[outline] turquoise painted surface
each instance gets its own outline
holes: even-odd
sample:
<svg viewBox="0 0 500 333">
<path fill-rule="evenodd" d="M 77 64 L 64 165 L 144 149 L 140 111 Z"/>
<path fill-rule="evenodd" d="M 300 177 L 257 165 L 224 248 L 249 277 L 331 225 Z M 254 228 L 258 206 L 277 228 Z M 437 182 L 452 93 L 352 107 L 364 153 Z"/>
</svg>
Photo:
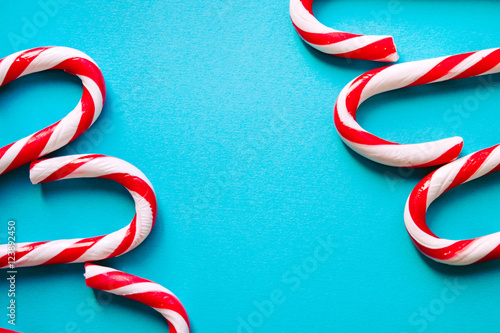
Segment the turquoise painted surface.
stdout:
<svg viewBox="0 0 500 333">
<path fill-rule="evenodd" d="M 500 293 L 498 261 L 461 269 L 437 264 L 422 257 L 411 244 L 403 225 L 403 207 L 411 188 L 432 169 L 408 171 L 377 165 L 351 152 L 341 142 L 333 128 L 332 109 L 338 93 L 352 78 L 381 64 L 332 58 L 307 47 L 296 35 L 288 17 L 288 1 L 251 2 L 238 0 L 207 1 L 62 1 L 51 7 L 42 0 L 5 3 L 0 14 L 0 58 L 22 49 L 48 45 L 70 46 L 86 52 L 102 67 L 109 95 L 102 115 L 89 133 L 52 155 L 99 152 L 125 159 L 140 168 L 156 187 L 160 212 L 154 232 L 140 247 L 126 255 L 103 262 L 108 265 L 158 282 L 173 291 L 183 302 L 192 320 L 193 332 L 443 332 L 466 331 L 496 332 L 500 321 L 496 305 Z M 354 32 L 393 34 L 403 62 L 500 46 L 499 1 L 367 1 L 315 1 L 317 17 L 327 25 Z M 458 135 L 465 137 L 464 154 L 500 143 L 498 128 L 500 91 L 499 76 L 486 77 L 489 95 L 483 98 L 474 93 L 485 82 L 475 78 L 392 92 L 371 99 L 360 110 L 358 120 L 366 128 L 387 139 L 403 142 L 416 142 Z M 121 228 L 133 217 L 133 202 L 122 187 L 103 180 L 79 180 L 33 186 L 29 183 L 27 166 L 0 177 L 0 238 L 6 239 L 8 219 L 15 219 L 20 242 L 99 235 Z M 16 289 L 17 317 L 15 330 L 26 332 L 163 332 L 169 330 L 160 315 L 141 304 L 95 292 L 84 285 L 82 264 L 18 269 Z M 0 89 L 0 144 L 5 145 L 61 118 L 76 104 L 82 89 L 78 80 L 64 73 L 41 73 L 20 79 Z M 492 175 L 450 192 L 432 204 L 428 216 L 431 228 L 440 236 L 451 238 L 473 237 L 499 230 L 497 204 L 500 175 Z M 5 306 L 8 302 L 6 274 L 1 272 L 0 301 L 4 306 L 0 327 L 8 327 Z"/>
</svg>

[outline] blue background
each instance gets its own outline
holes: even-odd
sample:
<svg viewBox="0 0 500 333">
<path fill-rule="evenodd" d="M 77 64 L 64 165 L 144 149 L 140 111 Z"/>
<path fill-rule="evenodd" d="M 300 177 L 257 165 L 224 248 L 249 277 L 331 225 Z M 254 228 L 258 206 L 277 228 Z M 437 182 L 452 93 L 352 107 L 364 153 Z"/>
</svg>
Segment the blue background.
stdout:
<svg viewBox="0 0 500 333">
<path fill-rule="evenodd" d="M 86 52 L 99 64 L 106 80 L 108 95 L 103 113 L 90 131 L 52 156 L 76 153 L 102 153 L 125 159 L 140 168 L 156 187 L 160 213 L 154 230 L 144 243 L 129 254 L 103 262 L 107 265 L 156 281 L 173 291 L 186 306 L 194 332 L 412 332 L 497 331 L 500 320 L 498 307 L 500 267 L 499 261 L 468 267 L 448 267 L 422 257 L 410 242 L 403 223 L 403 206 L 414 185 L 433 169 L 405 170 L 378 165 L 353 153 L 344 146 L 333 128 L 332 109 L 338 93 L 352 78 L 382 64 L 341 59 L 324 55 L 305 45 L 295 33 L 288 16 L 288 1 L 62 1 L 50 9 L 41 1 L 3 2 L 0 17 L 0 58 L 22 49 L 50 45 L 69 46 Z M 313 7 L 320 22 L 344 31 L 394 35 L 403 62 L 500 46 L 499 1 L 373 1 L 317 0 Z M 365 128 L 386 139 L 408 143 L 461 135 L 466 140 L 463 155 L 499 143 L 500 77 L 490 75 L 486 97 L 475 92 L 485 86 L 476 78 L 412 88 L 373 97 L 360 108 L 358 120 Z M 100 235 L 122 228 L 133 217 L 133 201 L 122 187 L 106 180 L 76 180 L 31 186 L 27 165 L 0 177 L 0 236 L 4 243 L 9 218 L 16 221 L 18 241 L 36 241 Z M 95 292 L 84 285 L 83 264 L 18 269 L 17 279 L 17 330 L 24 332 L 163 332 L 169 329 L 161 316 L 149 308 L 129 300 Z M 62 72 L 45 72 L 20 79 L 0 89 L 0 145 L 10 143 L 60 119 L 76 105 L 82 91 L 79 80 Z M 498 231 L 498 175 L 491 175 L 447 193 L 432 205 L 427 217 L 431 228 L 439 236 L 456 239 L 474 237 Z M 7 305 L 7 281 L 0 282 L 0 304 Z M 330 253 L 320 247 L 329 239 L 333 244 Z M 0 327 L 9 327 L 6 316 L 0 313 Z M 24 26 L 34 24 L 31 31 Z"/>
</svg>

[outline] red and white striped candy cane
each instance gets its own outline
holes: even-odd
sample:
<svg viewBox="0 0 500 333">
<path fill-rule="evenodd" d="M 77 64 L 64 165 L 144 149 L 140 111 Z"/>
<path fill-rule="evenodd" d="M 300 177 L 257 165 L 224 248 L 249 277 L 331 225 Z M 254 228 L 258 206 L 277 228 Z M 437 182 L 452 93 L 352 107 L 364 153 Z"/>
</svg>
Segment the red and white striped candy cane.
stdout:
<svg viewBox="0 0 500 333">
<path fill-rule="evenodd" d="M 345 143 L 358 153 L 374 161 L 391 166 L 404 167 L 422 167 L 443 164 L 455 160 L 460 153 L 463 146 L 463 138 L 455 137 L 431 142 L 416 144 L 400 144 L 384 140 L 364 130 L 357 122 L 355 116 L 359 105 L 370 97 L 385 92 L 401 88 L 450 80 L 496 73 L 500 72 L 500 49 L 496 48 L 481 51 L 400 64 L 372 70 L 351 81 L 341 92 L 336 103 L 334 113 L 334 121 L 336 129 Z"/>
<path fill-rule="evenodd" d="M 85 266 L 85 275 L 86 283 L 88 287 L 101 290 L 135 300 L 153 308 L 164 316 L 168 323 L 170 332 L 181 333 L 190 333 L 190 327 L 189 320 L 185 309 L 180 301 L 172 292 L 158 284 L 148 280 L 129 274 L 114 269 L 87 263 Z"/>
<path fill-rule="evenodd" d="M 454 265 L 466 265 L 500 258 L 500 232 L 468 240 L 453 240 L 441 239 L 432 233 L 426 223 L 425 214 L 430 204 L 443 193 L 459 185 L 478 178 L 490 173 L 500 170 L 500 145 L 496 145 L 461 158 L 438 169 L 426 177 L 417 185 L 408 198 L 404 216 L 406 228 L 417 248 L 427 256 L 439 262 Z"/>
<path fill-rule="evenodd" d="M 89 154 L 66 156 L 35 161 L 31 164 L 30 173 L 30 180 L 35 184 L 63 179 L 96 177 L 110 179 L 122 184 L 131 194 L 135 203 L 136 213 L 131 223 L 125 227 L 110 234 L 97 237 L 26 243 L 17 243 L 15 267 L 20 267 L 67 263 L 78 263 L 105 259 L 121 255 L 137 247 L 149 234 L 153 227 L 157 214 L 157 206 L 155 194 L 152 185 L 143 173 L 131 164 L 117 158 L 101 155 Z M 0 268 L 9 268 L 8 255 L 2 255 L 8 252 L 8 245 L 0 245 Z"/>
<path fill-rule="evenodd" d="M 300 37 L 308 44 L 322 52 L 340 57 L 358 59 L 388 62 L 394 62 L 398 60 L 399 56 L 391 36 L 360 35 L 340 31 L 329 28 L 322 24 L 314 17 L 312 9 L 313 0 L 290 0 L 290 17 L 295 28 Z"/>
<path fill-rule="evenodd" d="M 55 69 L 63 70 L 80 78 L 83 85 L 83 93 L 79 103 L 70 113 L 58 122 L 23 139 L 19 140 L 0 149 L 0 175 L 56 150 L 70 142 L 79 136 L 93 124 L 100 114 L 105 98 L 105 83 L 101 71 L 93 60 L 87 55 L 77 50 L 65 47 L 41 47 L 15 53 L 0 60 L 0 87 L 22 76 L 41 71 Z"/>
</svg>

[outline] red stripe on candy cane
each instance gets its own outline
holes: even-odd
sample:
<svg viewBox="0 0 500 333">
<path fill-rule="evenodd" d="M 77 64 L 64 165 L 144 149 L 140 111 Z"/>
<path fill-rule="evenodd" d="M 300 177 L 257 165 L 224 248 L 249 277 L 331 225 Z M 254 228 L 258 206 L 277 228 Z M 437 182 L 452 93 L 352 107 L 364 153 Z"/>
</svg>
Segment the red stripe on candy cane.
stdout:
<svg viewBox="0 0 500 333">
<path fill-rule="evenodd" d="M 86 283 L 88 287 L 101 290 L 138 301 L 153 308 L 164 316 L 168 323 L 170 332 L 181 333 L 190 333 L 190 325 L 187 313 L 179 299 L 169 290 L 154 282 L 126 273 L 113 269 L 93 264 L 86 263 L 85 267 L 86 271 L 85 273 Z"/>
<path fill-rule="evenodd" d="M 155 194 L 152 185 L 142 172 L 130 164 L 117 158 L 101 155 L 73 155 L 35 161 L 31 164 L 30 177 L 34 184 L 64 179 L 96 177 L 110 179 L 122 184 L 131 194 L 134 200 L 136 208 L 136 213 L 131 223 L 125 227 L 108 235 L 79 239 L 58 240 L 54 241 L 21 243 L 17 244 L 16 259 L 16 267 L 22 267 L 52 264 L 73 263 L 100 260 L 121 255 L 135 248 L 148 236 L 153 227 L 157 214 L 157 206 Z M 0 268 L 8 268 L 8 256 L 4 255 L 0 257 Z M 0 245 L 0 253 L 8 253 L 7 245 Z"/>
<path fill-rule="evenodd" d="M 356 113 L 360 105 L 366 100 L 372 96 L 385 92 L 406 87 L 474 76 L 490 74 L 500 72 L 500 49 L 489 49 L 480 51 L 426 60 L 398 64 L 369 71 L 350 82 L 340 93 L 334 109 L 334 124 L 340 136 L 347 145 L 358 153 L 376 162 L 397 167 L 425 167 L 443 164 L 455 160 L 460 153 L 463 146 L 462 138 L 456 137 L 430 142 L 414 144 L 401 144 L 384 140 L 364 130 L 356 121 Z"/>
<path fill-rule="evenodd" d="M 54 151 L 69 143 L 80 135 L 92 125 L 100 114 L 104 103 L 106 93 L 104 80 L 101 71 L 92 59 L 85 54 L 77 50 L 65 47 L 41 47 L 15 53 L 0 60 L 0 87 L 18 78 L 35 72 L 58 69 L 77 76 L 82 80 L 83 92 L 81 99 L 73 111 L 61 120 L 23 139 L 19 140 L 0 149 L 0 175 Z"/>
<path fill-rule="evenodd" d="M 294 27 L 299 35 L 306 43 L 322 52 L 340 57 L 348 58 L 387 62 L 395 62 L 399 59 L 392 37 L 386 36 L 362 35 L 344 32 L 329 28 L 322 24 L 314 17 L 312 9 L 313 0 L 290 0 L 290 16 Z"/>
<path fill-rule="evenodd" d="M 430 204 L 441 195 L 447 191 L 466 182 L 476 179 L 500 169 L 500 144 L 490 148 L 482 150 L 459 159 L 440 168 L 423 179 L 414 189 L 407 200 L 404 217 L 406 228 L 413 242 L 422 253 L 436 261 L 452 265 L 467 265 L 500 258 L 500 232 L 472 239 L 462 240 L 451 240 L 439 238 L 428 228 L 425 215 Z"/>
</svg>

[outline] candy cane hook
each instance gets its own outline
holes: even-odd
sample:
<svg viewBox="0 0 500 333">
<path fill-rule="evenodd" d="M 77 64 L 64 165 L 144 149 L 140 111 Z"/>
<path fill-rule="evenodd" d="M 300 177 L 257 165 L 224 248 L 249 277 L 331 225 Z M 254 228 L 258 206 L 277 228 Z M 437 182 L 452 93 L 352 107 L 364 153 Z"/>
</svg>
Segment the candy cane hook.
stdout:
<svg viewBox="0 0 500 333">
<path fill-rule="evenodd" d="M 30 180 L 35 184 L 63 179 L 96 177 L 110 179 L 122 184 L 131 194 L 135 203 L 136 213 L 131 223 L 125 227 L 108 235 L 88 238 L 39 242 L 21 243 L 16 244 L 17 248 L 15 262 L 15 267 L 20 267 L 67 263 L 78 263 L 105 259 L 121 255 L 137 247 L 149 234 L 154 224 L 157 213 L 157 207 L 155 194 L 152 185 L 143 173 L 132 165 L 122 160 L 109 156 L 89 154 L 66 156 L 35 161 L 31 164 L 30 173 Z M 8 252 L 8 245 L 0 245 L 0 268 L 9 268 L 8 255 L 2 255 Z"/>
<path fill-rule="evenodd" d="M 496 73 L 500 72 L 500 48 L 486 50 L 432 59 L 398 64 L 369 71 L 350 82 L 341 92 L 336 103 L 334 113 L 334 121 L 336 129 L 344 142 L 356 152 L 376 162 L 392 166 L 403 167 L 422 167 L 443 164 L 455 160 L 460 153 L 463 146 L 463 138 L 455 137 L 431 142 L 415 144 L 400 144 L 384 140 L 364 130 L 357 122 L 355 116 L 359 105 L 373 95 L 401 88 L 444 81 Z"/>
<path fill-rule="evenodd" d="M 443 193 L 457 186 L 496 171 L 500 170 L 500 145 L 496 145 L 461 158 L 440 168 L 429 175 L 420 182 L 411 193 L 406 204 L 404 217 L 406 228 L 416 246 L 422 253 L 436 261 L 452 265 L 466 265 L 500 258 L 500 232 L 468 240 L 449 240 L 439 238 L 428 228 L 425 217 L 426 212 L 430 204 Z"/>
<path fill-rule="evenodd" d="M 102 109 L 105 98 L 105 83 L 101 71 L 92 59 L 87 55 L 77 50 L 65 47 L 41 47 L 15 53 L 0 60 L 0 87 L 18 78 L 29 74 L 46 70 L 56 69 L 63 70 L 80 78 L 83 85 L 83 94 L 77 106 L 66 116 L 58 122 L 23 139 L 19 140 L 0 149 L 0 175 L 54 151 L 60 148 L 75 139 L 88 129 L 97 119 Z"/>
<path fill-rule="evenodd" d="M 313 0 L 290 0 L 290 17 L 295 28 L 300 37 L 308 44 L 322 52 L 340 57 L 387 62 L 394 62 L 398 60 L 399 56 L 391 36 L 359 35 L 340 31 L 329 28 L 320 23 L 314 16 L 312 10 Z"/>
<path fill-rule="evenodd" d="M 169 332 L 174 333 L 190 333 L 190 327 L 189 320 L 185 309 L 180 301 L 172 292 L 158 284 L 148 280 L 129 274 L 114 269 L 87 263 L 85 266 L 85 275 L 86 283 L 88 287 L 105 291 L 138 301 L 151 307 L 162 314 L 167 321 L 169 326 Z"/>
</svg>

